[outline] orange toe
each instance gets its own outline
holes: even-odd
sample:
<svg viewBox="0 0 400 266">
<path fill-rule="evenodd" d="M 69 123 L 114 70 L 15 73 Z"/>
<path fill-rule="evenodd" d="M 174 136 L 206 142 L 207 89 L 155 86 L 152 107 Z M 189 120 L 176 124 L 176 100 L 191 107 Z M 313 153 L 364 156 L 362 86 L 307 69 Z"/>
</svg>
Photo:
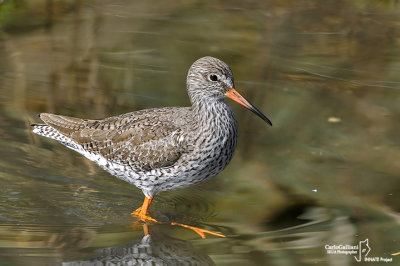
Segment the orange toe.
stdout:
<svg viewBox="0 0 400 266">
<path fill-rule="evenodd" d="M 192 230 L 202 237 L 203 239 L 207 237 L 206 236 L 205 234 L 208 234 L 217 236 L 222 237 L 227 237 L 221 233 L 220 232 L 207 230 L 195 227 L 183 224 L 172 222 L 171 225 L 175 225 L 190 229 L 191 230 Z"/>
<path fill-rule="evenodd" d="M 159 223 L 157 220 L 151 217 L 146 213 L 141 213 L 140 208 L 136 210 L 131 213 L 132 216 L 136 217 L 140 220 L 143 221 Z"/>
</svg>

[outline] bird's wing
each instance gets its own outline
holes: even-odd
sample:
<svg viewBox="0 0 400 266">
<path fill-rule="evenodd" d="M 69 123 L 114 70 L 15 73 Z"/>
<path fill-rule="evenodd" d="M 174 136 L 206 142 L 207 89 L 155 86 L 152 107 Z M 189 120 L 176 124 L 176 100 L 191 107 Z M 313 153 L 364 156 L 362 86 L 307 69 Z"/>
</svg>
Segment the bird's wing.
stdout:
<svg viewBox="0 0 400 266">
<path fill-rule="evenodd" d="M 40 117 L 46 124 L 55 129 L 63 135 L 70 138 L 84 149 L 93 153 L 98 154 L 110 161 L 126 165 L 136 169 L 144 171 L 173 165 L 185 151 L 183 143 L 184 139 L 182 129 L 175 124 L 172 118 L 176 108 L 160 108 L 134 112 L 119 116 L 110 117 L 103 120 L 88 120 L 58 115 L 42 113 Z"/>
</svg>

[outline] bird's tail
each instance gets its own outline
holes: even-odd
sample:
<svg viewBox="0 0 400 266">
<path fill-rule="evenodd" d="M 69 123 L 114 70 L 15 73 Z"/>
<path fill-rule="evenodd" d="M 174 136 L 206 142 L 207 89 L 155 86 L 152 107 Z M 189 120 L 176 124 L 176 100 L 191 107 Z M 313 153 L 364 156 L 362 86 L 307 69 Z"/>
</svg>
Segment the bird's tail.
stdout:
<svg viewBox="0 0 400 266">
<path fill-rule="evenodd" d="M 71 139 L 62 134 L 57 130 L 48 125 L 42 124 L 31 124 L 33 133 L 52 139 L 53 139 L 62 143 L 67 143 L 71 141 Z"/>
</svg>

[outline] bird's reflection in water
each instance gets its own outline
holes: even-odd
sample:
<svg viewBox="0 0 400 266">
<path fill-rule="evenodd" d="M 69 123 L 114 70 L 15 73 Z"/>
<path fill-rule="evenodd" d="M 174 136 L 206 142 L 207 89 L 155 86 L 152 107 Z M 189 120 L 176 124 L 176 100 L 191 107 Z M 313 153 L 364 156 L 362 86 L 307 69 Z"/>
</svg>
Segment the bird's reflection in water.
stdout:
<svg viewBox="0 0 400 266">
<path fill-rule="evenodd" d="M 148 224 L 143 224 L 144 237 L 138 242 L 137 241 L 111 247 L 103 248 L 96 251 L 97 255 L 96 259 L 81 261 L 64 262 L 61 264 L 65 266 L 80 265 L 214 265 L 213 261 L 206 255 L 197 251 L 189 241 L 182 240 L 171 237 L 158 230 L 156 226 L 152 227 L 150 232 Z"/>
</svg>

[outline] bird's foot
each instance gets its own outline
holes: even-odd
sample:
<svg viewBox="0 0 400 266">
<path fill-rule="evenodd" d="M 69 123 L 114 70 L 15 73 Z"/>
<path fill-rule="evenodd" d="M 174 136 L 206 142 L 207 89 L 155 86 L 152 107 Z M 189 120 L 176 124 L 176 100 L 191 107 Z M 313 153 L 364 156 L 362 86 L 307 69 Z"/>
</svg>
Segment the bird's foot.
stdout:
<svg viewBox="0 0 400 266">
<path fill-rule="evenodd" d="M 137 217 L 140 221 L 149 222 L 159 223 L 160 222 L 151 217 L 146 213 L 142 212 L 142 208 L 139 208 L 137 209 L 131 213 L 132 216 Z"/>
<path fill-rule="evenodd" d="M 147 222 L 160 223 L 162 223 L 153 218 L 148 215 L 148 208 L 152 200 L 152 199 L 146 197 L 144 202 L 142 206 L 131 213 L 132 216 L 138 218 L 138 221 L 134 224 L 138 225 L 140 220 L 141 221 L 147 223 Z M 222 237 L 226 237 L 226 236 L 219 232 L 207 230 L 187 225 L 174 222 L 173 222 L 169 225 L 176 226 L 174 225 L 179 226 L 192 230 L 202 237 L 200 238 L 206 238 L 206 234 L 214 235 L 217 236 Z M 146 227 L 145 234 L 148 234 L 148 227 Z"/>
<path fill-rule="evenodd" d="M 175 225 L 190 229 L 191 230 L 192 230 L 199 235 L 200 235 L 201 238 L 206 238 L 206 235 L 204 234 L 208 234 L 217 236 L 222 237 L 227 237 L 221 233 L 216 231 L 212 231 L 199 228 L 187 225 L 174 222 L 171 223 L 171 225 Z"/>
</svg>

